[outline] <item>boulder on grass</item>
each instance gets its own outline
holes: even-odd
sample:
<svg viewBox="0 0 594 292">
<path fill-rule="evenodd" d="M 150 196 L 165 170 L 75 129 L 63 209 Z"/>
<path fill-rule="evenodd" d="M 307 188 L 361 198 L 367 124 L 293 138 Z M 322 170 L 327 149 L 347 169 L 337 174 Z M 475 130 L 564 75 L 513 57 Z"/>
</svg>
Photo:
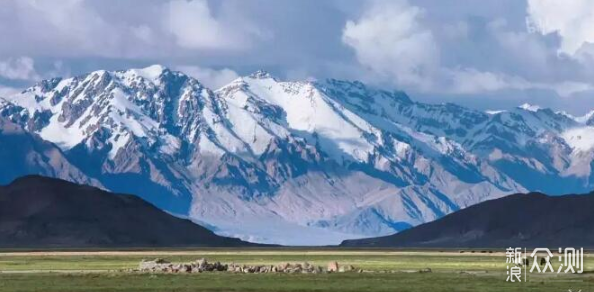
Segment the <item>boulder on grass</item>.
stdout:
<svg viewBox="0 0 594 292">
<path fill-rule="evenodd" d="M 338 263 L 334 261 L 335 262 L 329 262 L 327 266 L 327 271 L 330 272 L 337 272 L 339 271 L 339 267 Z"/>
</svg>

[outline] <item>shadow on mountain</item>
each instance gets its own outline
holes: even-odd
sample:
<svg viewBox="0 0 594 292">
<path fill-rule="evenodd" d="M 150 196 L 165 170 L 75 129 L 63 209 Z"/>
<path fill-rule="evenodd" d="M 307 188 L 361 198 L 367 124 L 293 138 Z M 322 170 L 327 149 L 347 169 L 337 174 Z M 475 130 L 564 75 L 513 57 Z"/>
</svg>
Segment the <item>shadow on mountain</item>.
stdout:
<svg viewBox="0 0 594 292">
<path fill-rule="evenodd" d="M 162 211 L 136 196 L 110 193 L 90 186 L 80 185 L 61 180 L 36 176 L 28 176 L 17 179 L 7 186 L 0 186 L 0 247 L 23 248 L 72 247 L 164 247 L 185 246 L 192 247 L 215 246 L 219 247 L 232 246 L 248 246 L 252 244 L 236 239 L 217 236 L 211 231 L 188 220 L 177 218 Z"/>
<path fill-rule="evenodd" d="M 161 209 L 174 214 L 188 214 L 188 206 L 190 206 L 191 201 L 191 197 L 188 193 L 180 194 L 173 194 L 173 192 L 165 187 L 152 181 L 143 175 L 142 174 L 128 173 L 122 173 L 113 175 L 105 174 L 101 177 L 101 181 L 107 189 L 116 190 L 121 193 L 142 194 L 142 198 Z"/>
</svg>

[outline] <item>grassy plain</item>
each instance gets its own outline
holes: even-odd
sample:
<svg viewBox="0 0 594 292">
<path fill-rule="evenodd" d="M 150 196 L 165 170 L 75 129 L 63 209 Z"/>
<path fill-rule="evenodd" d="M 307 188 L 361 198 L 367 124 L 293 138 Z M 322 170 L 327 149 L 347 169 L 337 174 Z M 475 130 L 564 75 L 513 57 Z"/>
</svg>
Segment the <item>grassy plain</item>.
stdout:
<svg viewBox="0 0 594 292">
<path fill-rule="evenodd" d="M 594 274 L 586 273 L 580 275 L 550 274 L 528 274 L 528 283 L 505 283 L 506 273 L 505 255 L 501 252 L 490 253 L 447 251 L 398 251 L 376 250 L 231 250 L 218 250 L 138 251 L 20 252 L 0 252 L 0 292 L 24 291 L 63 292 L 78 291 L 152 291 L 156 292 L 175 291 L 434 291 L 560 291 L 594 291 Z M 349 264 L 367 271 L 366 273 L 308 274 L 243 274 L 221 273 L 186 274 L 149 274 L 129 273 L 124 270 L 137 267 L 139 260 L 157 258 L 164 258 L 173 262 L 189 262 L 203 257 L 211 261 L 232 262 L 242 264 L 277 264 L 285 262 L 306 262 L 324 266 L 330 261 L 337 261 L 341 264 Z M 594 256 L 588 256 L 584 259 L 587 271 L 594 271 Z M 415 271 L 429 267 L 432 273 L 419 273 Z"/>
</svg>

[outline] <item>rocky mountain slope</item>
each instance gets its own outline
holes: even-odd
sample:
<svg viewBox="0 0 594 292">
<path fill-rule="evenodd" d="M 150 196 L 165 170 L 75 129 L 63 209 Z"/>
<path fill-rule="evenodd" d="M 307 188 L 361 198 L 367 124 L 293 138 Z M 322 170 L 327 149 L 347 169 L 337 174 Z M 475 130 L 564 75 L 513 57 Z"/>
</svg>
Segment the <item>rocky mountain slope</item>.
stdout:
<svg viewBox="0 0 594 292">
<path fill-rule="evenodd" d="M 591 211 L 594 207 L 594 193 L 587 195 L 572 195 L 553 197 L 538 193 L 512 195 L 502 198 L 481 203 L 448 215 L 435 221 L 421 225 L 393 235 L 384 237 L 344 241 L 341 246 L 356 247 L 453 247 L 472 248 L 487 247 L 496 248 L 519 247 L 550 247 L 556 249 L 560 247 L 594 247 L 594 215 Z"/>
<path fill-rule="evenodd" d="M 187 75 L 157 66 L 113 72 L 99 71 L 71 78 L 46 80 L 20 93 L 0 100 L 0 115 L 59 147 L 68 161 L 88 178 L 113 191 L 136 194 L 170 212 L 186 215 L 223 235 L 231 235 L 259 242 L 290 244 L 335 244 L 345 239 L 391 234 L 486 200 L 529 190 L 539 190 L 549 193 L 583 192 L 592 187 L 591 167 L 594 130 L 588 117 L 577 118 L 550 110 L 526 106 L 506 111 L 486 113 L 450 104 L 433 105 L 414 102 L 404 93 L 371 88 L 361 83 L 335 80 L 308 82 L 281 81 L 262 71 L 238 79 L 214 92 Z"/>
<path fill-rule="evenodd" d="M 235 239 L 217 236 L 213 232 L 190 221 L 177 218 L 164 212 L 135 196 L 109 193 L 93 187 L 75 184 L 62 180 L 37 176 L 27 176 L 18 179 L 6 186 L 0 186 L 0 247 L 30 247 L 112 247 L 199 246 L 247 246 L 251 244 Z"/>
<path fill-rule="evenodd" d="M 95 186 L 102 187 L 100 182 L 87 176 L 69 161 L 58 147 L 53 144 L 42 139 L 35 134 L 29 133 L 19 126 L 0 116 L 0 160 L 2 163 L 0 170 L 0 184 L 5 184 L 19 177 L 30 174 L 41 174 L 71 181 L 75 181 Z"/>
</svg>

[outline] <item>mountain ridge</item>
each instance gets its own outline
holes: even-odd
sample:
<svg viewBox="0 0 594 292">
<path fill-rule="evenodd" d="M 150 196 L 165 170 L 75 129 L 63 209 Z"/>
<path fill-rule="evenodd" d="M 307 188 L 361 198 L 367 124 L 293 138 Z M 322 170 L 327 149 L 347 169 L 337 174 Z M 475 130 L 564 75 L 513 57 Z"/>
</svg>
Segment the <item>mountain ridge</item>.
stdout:
<svg viewBox="0 0 594 292">
<path fill-rule="evenodd" d="M 59 146 L 69 160 L 86 175 L 113 191 L 138 194 L 163 209 L 215 227 L 218 233 L 259 242 L 321 245 L 338 243 L 345 239 L 391 234 L 486 200 L 531 190 L 541 190 L 555 194 L 582 191 L 592 186 L 591 169 L 593 139 L 581 138 L 594 131 L 588 123 L 548 109 L 520 108 L 494 113 L 486 113 L 451 104 L 426 104 L 413 101 L 403 91 L 388 91 L 369 87 L 362 83 L 330 79 L 323 81 L 282 81 L 263 71 L 239 78 L 214 92 L 187 75 L 158 65 L 145 68 L 116 71 L 98 71 L 72 78 L 47 80 L 16 95 L 0 100 L 0 114 L 25 129 Z"/>
</svg>

